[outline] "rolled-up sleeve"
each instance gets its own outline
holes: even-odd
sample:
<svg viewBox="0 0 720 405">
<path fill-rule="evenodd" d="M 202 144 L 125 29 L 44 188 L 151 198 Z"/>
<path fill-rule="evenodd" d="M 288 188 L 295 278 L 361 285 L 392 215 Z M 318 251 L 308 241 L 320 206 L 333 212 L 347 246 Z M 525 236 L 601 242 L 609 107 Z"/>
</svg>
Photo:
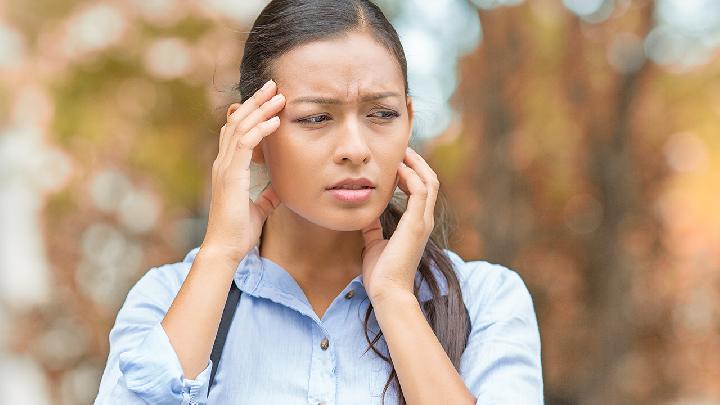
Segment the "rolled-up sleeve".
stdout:
<svg viewBox="0 0 720 405">
<path fill-rule="evenodd" d="M 163 318 L 175 297 L 189 269 L 186 264 L 173 264 L 150 269 L 132 288 L 118 314 L 115 324 L 110 332 L 110 352 L 94 405 L 115 404 L 151 404 L 155 405 L 206 404 L 212 362 L 209 360 L 206 368 L 194 379 L 188 379 L 184 377 L 180 362 L 161 324 Z"/>
<path fill-rule="evenodd" d="M 531 296 L 522 279 L 516 272 L 499 265 L 479 261 L 463 263 L 469 267 L 463 287 L 463 292 L 472 325 L 467 346 L 461 358 L 460 372 L 468 388 L 477 398 L 476 404 L 544 404 L 540 333 Z"/>
</svg>

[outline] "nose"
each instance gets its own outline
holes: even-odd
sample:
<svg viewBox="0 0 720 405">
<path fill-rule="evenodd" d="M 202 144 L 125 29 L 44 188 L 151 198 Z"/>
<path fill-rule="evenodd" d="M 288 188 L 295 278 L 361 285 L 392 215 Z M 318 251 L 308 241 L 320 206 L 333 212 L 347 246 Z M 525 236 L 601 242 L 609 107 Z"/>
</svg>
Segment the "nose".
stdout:
<svg viewBox="0 0 720 405">
<path fill-rule="evenodd" d="M 359 124 L 356 119 L 347 119 L 346 124 L 339 128 L 339 132 L 335 135 L 336 143 L 334 161 L 338 164 L 342 164 L 348 161 L 352 164 L 367 164 L 370 158 L 370 149 L 362 132 Z"/>
</svg>

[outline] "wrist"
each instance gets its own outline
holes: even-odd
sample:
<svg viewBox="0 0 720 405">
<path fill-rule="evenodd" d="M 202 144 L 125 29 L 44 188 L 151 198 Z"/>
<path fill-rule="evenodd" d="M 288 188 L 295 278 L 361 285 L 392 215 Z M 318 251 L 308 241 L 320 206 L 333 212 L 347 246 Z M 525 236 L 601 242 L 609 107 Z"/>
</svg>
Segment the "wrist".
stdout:
<svg viewBox="0 0 720 405">
<path fill-rule="evenodd" d="M 396 324 L 401 319 L 412 319 L 414 313 L 422 314 L 420 303 L 413 293 L 404 291 L 388 291 L 386 294 L 378 295 L 371 299 L 375 316 L 380 327 L 384 332 L 389 325 Z"/>
<path fill-rule="evenodd" d="M 371 302 L 374 308 L 387 306 L 391 307 L 395 305 L 402 305 L 408 303 L 418 303 L 417 298 L 412 291 L 410 291 L 399 289 L 387 289 L 387 290 L 376 292 L 369 296 Z"/>
<path fill-rule="evenodd" d="M 197 255 L 204 258 L 212 258 L 213 260 L 225 262 L 237 266 L 250 250 L 231 246 L 203 242 L 201 245 Z"/>
</svg>

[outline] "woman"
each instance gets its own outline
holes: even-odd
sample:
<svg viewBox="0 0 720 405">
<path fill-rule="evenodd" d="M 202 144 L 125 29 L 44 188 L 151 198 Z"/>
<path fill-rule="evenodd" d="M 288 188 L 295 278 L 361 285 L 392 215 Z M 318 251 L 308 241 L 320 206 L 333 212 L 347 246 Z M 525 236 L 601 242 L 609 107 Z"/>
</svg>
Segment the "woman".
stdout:
<svg viewBox="0 0 720 405">
<path fill-rule="evenodd" d="M 151 269 L 130 291 L 110 334 L 110 353 L 95 404 L 139 403 L 162 404 L 369 404 L 373 403 L 444 404 L 538 404 L 543 402 L 539 334 L 531 297 L 517 272 L 482 261 L 465 262 L 434 236 L 434 208 L 439 186 L 435 172 L 407 145 L 412 131 L 412 100 L 408 95 L 406 60 L 396 33 L 379 9 L 367 0 L 272 0 L 259 15 L 246 42 L 238 88 L 242 101 L 229 106 L 226 123 L 220 131 L 219 152 L 213 165 L 211 209 L 204 241 L 180 262 Z M 271 182 L 254 202 L 249 195 L 251 162 L 266 168 Z M 229 299 L 225 319 L 219 332 L 229 288 L 240 293 L 238 303 Z M 407 195 L 407 209 L 392 198 L 397 186 Z"/>
</svg>

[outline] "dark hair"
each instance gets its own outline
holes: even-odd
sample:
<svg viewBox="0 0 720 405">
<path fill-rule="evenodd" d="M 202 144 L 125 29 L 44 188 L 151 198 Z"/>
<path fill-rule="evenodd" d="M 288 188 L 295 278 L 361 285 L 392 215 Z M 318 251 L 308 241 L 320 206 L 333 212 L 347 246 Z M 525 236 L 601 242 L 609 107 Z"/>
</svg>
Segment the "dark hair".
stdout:
<svg viewBox="0 0 720 405">
<path fill-rule="evenodd" d="M 403 74 L 406 95 L 408 94 L 407 63 L 402 46 L 396 31 L 379 8 L 369 0 L 271 0 L 261 12 L 254 23 L 245 44 L 244 53 L 240 68 L 240 80 L 235 88 L 240 94 L 243 103 L 271 77 L 273 63 L 282 55 L 297 46 L 318 40 L 342 36 L 352 31 L 368 33 L 395 57 Z M 470 328 L 469 318 L 463 301 L 459 282 L 449 258 L 443 250 L 447 245 L 448 224 L 444 215 L 444 199 L 441 193 L 438 198 L 435 227 L 425 247 L 418 269 L 422 280 L 426 281 L 433 298 L 423 303 L 421 307 L 428 322 L 454 366 L 459 369 L 460 358 L 466 346 Z M 380 218 L 385 238 L 391 238 L 405 209 L 403 201 L 393 197 Z M 374 345 L 383 337 L 381 330 L 371 339 L 368 333 L 368 324 L 373 308 L 370 304 L 364 318 L 365 334 L 369 348 L 392 365 L 390 356 L 379 351 Z M 401 405 L 406 404 L 394 366 L 383 389 L 383 399 L 388 388 L 395 379 Z M 432 267 L 436 267 L 447 282 L 447 295 L 441 295 L 438 280 L 433 275 Z M 416 297 L 420 286 L 416 283 L 414 290 Z"/>
</svg>

